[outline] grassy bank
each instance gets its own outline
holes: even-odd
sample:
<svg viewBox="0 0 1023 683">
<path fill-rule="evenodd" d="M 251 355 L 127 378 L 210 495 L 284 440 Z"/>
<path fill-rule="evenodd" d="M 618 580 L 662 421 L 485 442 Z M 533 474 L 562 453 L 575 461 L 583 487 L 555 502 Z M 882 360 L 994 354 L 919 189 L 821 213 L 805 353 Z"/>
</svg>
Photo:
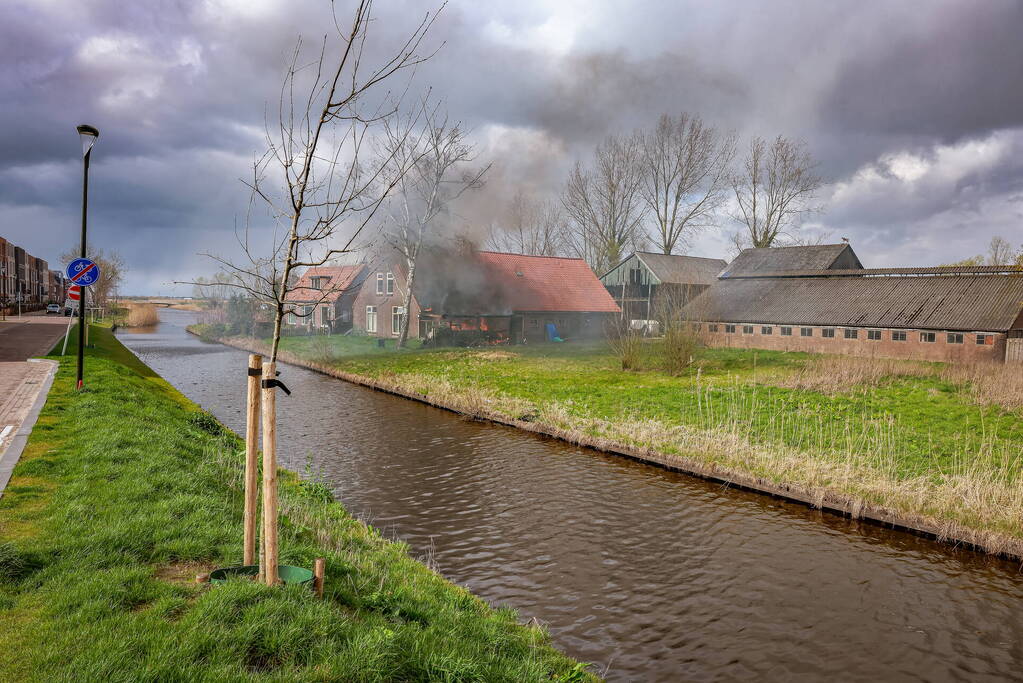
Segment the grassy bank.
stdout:
<svg viewBox="0 0 1023 683">
<path fill-rule="evenodd" d="M 288 338 L 282 349 L 288 354 L 326 369 L 367 377 L 403 391 L 423 394 L 466 412 L 489 411 L 545 427 L 544 431 L 607 446 L 646 449 L 699 464 L 727 477 L 730 472 L 789 489 L 804 499 L 857 512 L 881 512 L 944 537 L 969 541 L 996 553 L 1023 551 L 1023 419 L 1023 370 L 1009 366 L 962 366 L 730 349 L 704 350 L 695 366 L 681 376 L 671 376 L 658 367 L 656 347 L 647 348 L 640 370 L 625 372 L 603 345 L 570 345 L 382 353 L 370 347 L 372 339 Z"/>
<path fill-rule="evenodd" d="M 73 392 L 74 363 L 64 363 L 0 507 L 0 680 L 583 680 L 581 667 L 554 650 L 542 629 L 519 625 L 512 611 L 495 609 L 411 559 L 405 545 L 385 540 L 375 530 L 351 518 L 323 486 L 282 475 L 282 562 L 309 567 L 317 556 L 327 557 L 326 600 L 318 600 L 303 588 L 270 588 L 243 580 L 215 588 L 194 583 L 195 574 L 239 562 L 241 549 L 241 443 L 121 346 L 107 329 L 92 327 L 84 393 Z"/>
</svg>

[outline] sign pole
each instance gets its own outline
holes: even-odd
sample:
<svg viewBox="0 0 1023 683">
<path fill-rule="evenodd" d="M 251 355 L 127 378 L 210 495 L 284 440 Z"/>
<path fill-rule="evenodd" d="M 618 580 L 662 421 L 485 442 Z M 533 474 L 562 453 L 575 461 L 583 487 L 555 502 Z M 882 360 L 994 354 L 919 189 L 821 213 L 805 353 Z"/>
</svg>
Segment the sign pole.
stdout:
<svg viewBox="0 0 1023 683">
<path fill-rule="evenodd" d="M 82 288 L 78 309 L 79 317 L 78 351 L 77 358 L 77 381 L 76 388 L 80 390 L 83 386 L 85 326 L 85 317 L 84 313 L 86 298 L 85 288 Z M 80 257 L 86 259 L 87 241 L 88 178 L 91 147 L 84 156 L 82 208 L 81 246 Z"/>
</svg>

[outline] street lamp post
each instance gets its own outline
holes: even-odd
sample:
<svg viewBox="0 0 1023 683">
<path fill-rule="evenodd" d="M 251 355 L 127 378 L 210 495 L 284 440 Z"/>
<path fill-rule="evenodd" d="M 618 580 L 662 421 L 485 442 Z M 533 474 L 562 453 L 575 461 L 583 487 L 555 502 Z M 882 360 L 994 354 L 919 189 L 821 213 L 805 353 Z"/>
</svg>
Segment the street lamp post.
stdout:
<svg viewBox="0 0 1023 683">
<path fill-rule="evenodd" d="M 83 185 L 81 235 L 81 246 L 80 257 L 87 258 L 87 221 L 89 165 L 92 148 L 100 132 L 95 127 L 83 124 L 76 127 L 81 139 L 83 154 Z M 77 388 L 81 389 L 83 385 L 84 353 L 85 326 L 86 322 L 84 313 L 85 309 L 87 287 L 81 287 L 78 314 L 79 321 L 77 365 Z"/>
</svg>

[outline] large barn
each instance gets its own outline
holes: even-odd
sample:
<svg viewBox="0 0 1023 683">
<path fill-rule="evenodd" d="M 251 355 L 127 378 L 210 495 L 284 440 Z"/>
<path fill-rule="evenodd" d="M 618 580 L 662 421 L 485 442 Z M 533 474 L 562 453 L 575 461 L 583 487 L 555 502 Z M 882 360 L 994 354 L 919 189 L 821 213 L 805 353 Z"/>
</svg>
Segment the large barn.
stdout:
<svg viewBox="0 0 1023 683">
<path fill-rule="evenodd" d="M 946 361 L 1013 361 L 1023 359 L 1023 269 L 1007 266 L 864 269 L 848 245 L 825 245 L 821 247 L 796 247 L 744 250 L 709 289 L 685 308 L 686 318 L 698 322 L 708 345 Z"/>
</svg>

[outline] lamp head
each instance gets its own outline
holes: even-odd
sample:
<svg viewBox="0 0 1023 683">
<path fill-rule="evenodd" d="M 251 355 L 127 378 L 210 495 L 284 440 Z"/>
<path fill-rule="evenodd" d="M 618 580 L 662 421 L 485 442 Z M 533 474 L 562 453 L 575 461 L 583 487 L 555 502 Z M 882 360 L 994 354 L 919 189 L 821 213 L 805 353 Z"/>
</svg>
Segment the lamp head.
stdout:
<svg viewBox="0 0 1023 683">
<path fill-rule="evenodd" d="M 77 130 L 80 136 L 82 143 L 83 156 L 87 156 L 99 135 L 98 129 L 90 125 L 84 124 L 77 126 Z"/>
</svg>

